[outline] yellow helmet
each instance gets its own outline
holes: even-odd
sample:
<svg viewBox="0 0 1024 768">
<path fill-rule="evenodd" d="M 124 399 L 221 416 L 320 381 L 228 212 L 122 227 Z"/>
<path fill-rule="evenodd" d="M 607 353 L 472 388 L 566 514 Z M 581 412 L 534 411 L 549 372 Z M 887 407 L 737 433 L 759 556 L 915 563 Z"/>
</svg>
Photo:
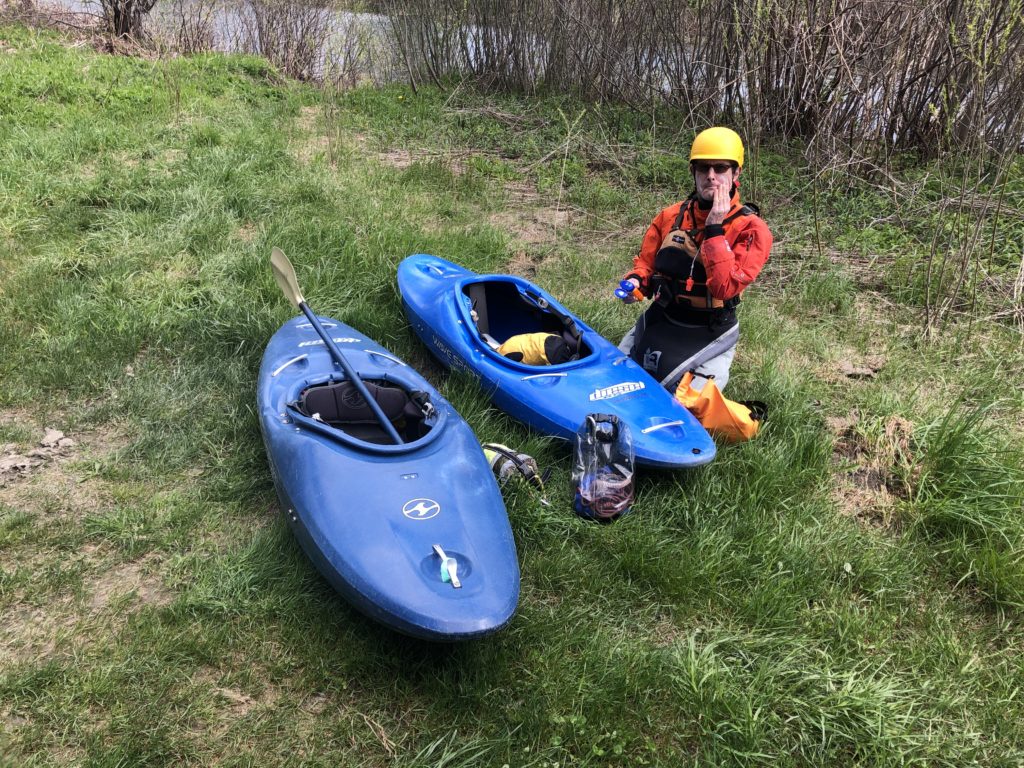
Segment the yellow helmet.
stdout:
<svg viewBox="0 0 1024 768">
<path fill-rule="evenodd" d="M 741 138 L 735 131 L 725 127 L 711 127 L 698 134 L 694 140 L 691 148 L 690 161 L 699 160 L 730 160 L 736 163 L 739 167 L 743 167 L 744 150 Z"/>
</svg>

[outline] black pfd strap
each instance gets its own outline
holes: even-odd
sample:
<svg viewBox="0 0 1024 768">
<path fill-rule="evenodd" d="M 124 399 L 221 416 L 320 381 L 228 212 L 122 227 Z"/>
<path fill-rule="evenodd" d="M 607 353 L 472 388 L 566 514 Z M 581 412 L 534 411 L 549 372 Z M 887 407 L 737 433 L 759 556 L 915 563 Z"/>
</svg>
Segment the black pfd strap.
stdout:
<svg viewBox="0 0 1024 768">
<path fill-rule="evenodd" d="M 727 217 L 723 222 L 723 227 L 737 218 L 743 216 L 758 215 L 758 211 L 756 207 L 752 207 L 748 204 L 742 204 L 739 210 L 735 213 Z"/>
<path fill-rule="evenodd" d="M 695 195 L 691 195 L 687 200 L 680 204 L 680 208 L 677 216 L 674 222 L 672 229 L 675 230 L 680 230 L 686 212 L 690 207 L 695 198 Z"/>
</svg>

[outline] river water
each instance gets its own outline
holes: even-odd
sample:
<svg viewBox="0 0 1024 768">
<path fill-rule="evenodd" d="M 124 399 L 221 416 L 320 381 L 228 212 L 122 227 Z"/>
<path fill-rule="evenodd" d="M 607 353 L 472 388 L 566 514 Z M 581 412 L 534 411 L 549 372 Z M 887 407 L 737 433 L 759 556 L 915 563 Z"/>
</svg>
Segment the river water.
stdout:
<svg viewBox="0 0 1024 768">
<path fill-rule="evenodd" d="M 265 56 L 290 74 L 311 79 L 330 77 L 354 82 L 368 78 L 378 82 L 388 82 L 405 76 L 405 70 L 393 52 L 391 20 L 380 14 L 358 13 L 305 6 L 295 3 L 271 6 L 267 3 L 249 0 L 158 0 L 145 22 L 145 30 L 158 42 L 190 52 L 200 48 L 229 53 L 250 53 Z M 98 0 L 38 0 L 44 7 L 100 17 L 103 11 Z"/>
</svg>

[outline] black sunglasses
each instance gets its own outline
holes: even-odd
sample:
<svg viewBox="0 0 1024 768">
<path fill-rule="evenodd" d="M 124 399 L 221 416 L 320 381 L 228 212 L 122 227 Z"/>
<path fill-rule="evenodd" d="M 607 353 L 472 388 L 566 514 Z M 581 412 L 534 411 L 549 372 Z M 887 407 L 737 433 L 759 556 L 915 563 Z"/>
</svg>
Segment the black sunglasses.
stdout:
<svg viewBox="0 0 1024 768">
<path fill-rule="evenodd" d="M 712 163 L 698 161 L 694 161 L 693 166 L 695 171 L 706 175 L 712 168 L 716 174 L 724 174 L 735 166 L 731 163 L 726 162 Z"/>
</svg>

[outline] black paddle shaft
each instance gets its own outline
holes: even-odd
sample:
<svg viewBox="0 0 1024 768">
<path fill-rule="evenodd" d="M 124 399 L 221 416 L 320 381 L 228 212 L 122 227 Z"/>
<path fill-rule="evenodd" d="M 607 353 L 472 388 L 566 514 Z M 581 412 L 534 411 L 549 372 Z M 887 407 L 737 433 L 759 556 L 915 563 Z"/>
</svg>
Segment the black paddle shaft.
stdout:
<svg viewBox="0 0 1024 768">
<path fill-rule="evenodd" d="M 359 376 L 349 363 L 307 304 L 303 301 L 298 305 L 326 345 L 332 357 L 341 367 L 349 379 L 374 413 L 380 424 L 396 444 L 403 444 L 404 442 L 377 402 L 372 396 Z"/>
</svg>

